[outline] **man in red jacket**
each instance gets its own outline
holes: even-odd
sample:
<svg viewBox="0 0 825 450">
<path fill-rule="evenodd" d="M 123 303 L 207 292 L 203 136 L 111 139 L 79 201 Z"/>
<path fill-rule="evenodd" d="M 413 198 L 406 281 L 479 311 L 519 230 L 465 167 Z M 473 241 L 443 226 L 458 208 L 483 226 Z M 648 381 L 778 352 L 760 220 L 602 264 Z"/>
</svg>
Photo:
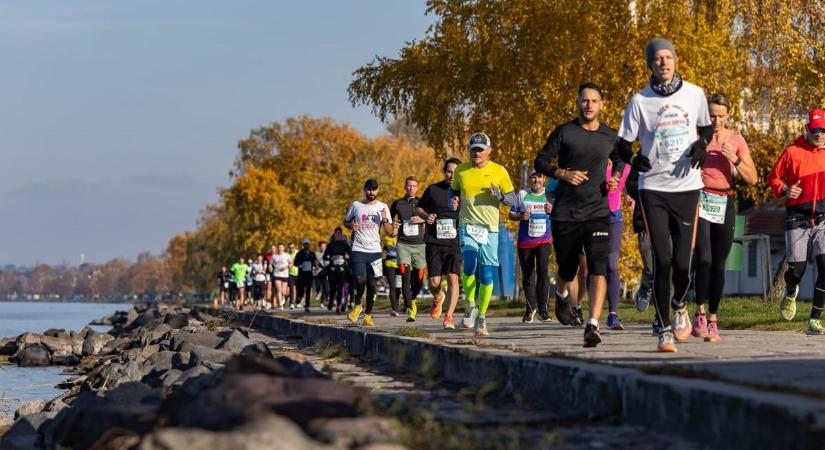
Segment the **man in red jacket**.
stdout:
<svg viewBox="0 0 825 450">
<path fill-rule="evenodd" d="M 785 274 L 786 294 L 780 305 L 781 316 L 786 320 L 792 320 L 796 312 L 796 300 L 799 289 L 798 285 L 804 274 L 809 255 L 814 258 L 817 266 L 817 279 L 815 285 L 813 304 L 807 330 L 808 334 L 825 335 L 825 328 L 819 320 L 825 303 L 825 110 L 813 109 L 808 114 L 806 124 L 806 133 L 784 149 L 767 178 L 771 190 L 777 198 L 786 197 L 786 258 L 788 269 Z"/>
</svg>

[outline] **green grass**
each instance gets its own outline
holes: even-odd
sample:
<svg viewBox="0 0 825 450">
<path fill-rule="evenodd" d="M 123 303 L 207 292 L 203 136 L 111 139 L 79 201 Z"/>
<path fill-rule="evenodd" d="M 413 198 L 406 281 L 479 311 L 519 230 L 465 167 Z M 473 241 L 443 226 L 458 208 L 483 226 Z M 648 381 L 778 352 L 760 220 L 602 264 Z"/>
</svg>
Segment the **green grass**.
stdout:
<svg viewBox="0 0 825 450">
<path fill-rule="evenodd" d="M 810 311 L 810 302 L 797 301 L 797 313 L 795 319 L 789 322 L 780 318 L 778 301 L 764 303 L 761 297 L 755 296 L 722 298 L 718 316 L 720 329 L 735 330 L 792 331 L 805 331 Z M 632 303 L 620 303 L 618 312 L 622 321 L 626 323 L 633 323 L 652 324 L 654 315 L 654 309 L 652 305 L 645 313 L 638 312 Z M 505 302 L 497 299 L 493 299 L 488 310 L 488 316 L 503 317 L 521 317 L 524 312 L 524 302 Z M 384 297 L 378 297 L 375 307 L 380 312 L 389 312 L 390 306 L 388 298 Z M 430 299 L 418 300 L 419 313 L 429 311 Z M 459 315 L 463 313 L 464 302 L 460 300 L 455 314 Z M 695 304 L 691 304 L 690 308 L 691 318 L 696 309 Z M 606 320 L 607 306 L 605 301 L 605 309 L 602 316 L 602 320 Z"/>
</svg>

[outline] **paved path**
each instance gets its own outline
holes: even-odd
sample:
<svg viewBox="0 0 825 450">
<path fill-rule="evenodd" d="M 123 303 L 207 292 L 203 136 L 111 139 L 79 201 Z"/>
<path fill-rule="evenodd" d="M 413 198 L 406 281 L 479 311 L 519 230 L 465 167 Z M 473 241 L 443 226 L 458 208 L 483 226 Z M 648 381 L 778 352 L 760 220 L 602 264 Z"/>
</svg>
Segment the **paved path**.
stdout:
<svg viewBox="0 0 825 450">
<path fill-rule="evenodd" d="M 674 354 L 655 353 L 657 341 L 651 334 L 649 325 L 626 324 L 625 331 L 603 330 L 604 342 L 595 349 L 582 348 L 583 328 L 564 327 L 556 322 L 523 324 L 518 317 L 488 317 L 489 337 L 476 339 L 471 330 L 443 330 L 440 321 L 432 320 L 427 313 L 419 314 L 418 321 L 413 324 L 406 323 L 404 317 L 390 317 L 387 313 L 374 314 L 376 332 L 395 333 L 399 328 L 412 325 L 428 333 L 431 338 L 453 344 L 489 345 L 537 354 L 571 357 L 624 366 L 666 367 L 670 366 L 709 372 L 718 377 L 729 381 L 759 385 L 789 387 L 825 393 L 825 336 L 808 336 L 801 332 L 722 331 L 723 343 L 711 344 L 695 338 L 677 345 L 678 352 Z M 344 316 L 329 313 L 315 307 L 311 313 L 278 312 L 274 314 L 288 316 L 292 318 L 342 326 L 351 326 Z"/>
</svg>

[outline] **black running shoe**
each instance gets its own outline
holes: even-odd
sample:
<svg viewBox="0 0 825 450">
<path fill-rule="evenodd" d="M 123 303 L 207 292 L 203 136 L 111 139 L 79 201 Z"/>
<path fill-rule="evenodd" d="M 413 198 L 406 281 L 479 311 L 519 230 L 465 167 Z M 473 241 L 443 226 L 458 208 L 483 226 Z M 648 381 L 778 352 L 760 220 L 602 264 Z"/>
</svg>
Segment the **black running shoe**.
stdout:
<svg viewBox="0 0 825 450">
<path fill-rule="evenodd" d="M 563 325 L 570 325 L 572 321 L 573 317 L 573 313 L 572 308 L 568 301 L 569 297 L 569 292 L 567 297 L 562 298 L 557 291 L 555 294 L 555 302 L 554 311 L 557 318 L 559 322 Z"/>
<path fill-rule="evenodd" d="M 549 313 L 546 311 L 539 311 L 538 316 L 540 321 L 543 322 L 548 323 L 553 322 L 553 320 Z"/>
<path fill-rule="evenodd" d="M 524 317 L 523 315 L 522 322 L 525 323 L 533 323 L 535 315 L 536 315 L 536 311 L 528 308 L 525 312 Z"/>
<path fill-rule="evenodd" d="M 602 342 L 601 336 L 599 330 L 597 326 L 591 324 L 587 324 L 584 331 L 584 347 L 595 347 Z"/>
<path fill-rule="evenodd" d="M 662 327 L 659 321 L 658 317 L 655 317 L 652 327 L 652 335 L 654 336 L 658 336 L 660 335 L 662 331 Z"/>
<path fill-rule="evenodd" d="M 571 326 L 578 327 L 584 325 L 584 319 L 582 309 L 574 307 L 572 309 Z"/>
</svg>

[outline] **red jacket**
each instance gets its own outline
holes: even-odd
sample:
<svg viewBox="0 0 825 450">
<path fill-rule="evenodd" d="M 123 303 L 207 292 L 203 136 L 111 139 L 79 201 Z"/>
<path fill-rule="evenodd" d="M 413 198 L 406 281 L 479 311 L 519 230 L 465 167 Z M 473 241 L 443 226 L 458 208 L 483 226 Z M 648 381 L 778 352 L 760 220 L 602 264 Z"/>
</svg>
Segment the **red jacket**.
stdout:
<svg viewBox="0 0 825 450">
<path fill-rule="evenodd" d="M 783 196 L 783 188 L 800 182 L 799 186 L 802 190 L 800 197 L 796 199 L 786 199 L 786 206 L 789 211 L 811 214 L 821 212 L 825 213 L 825 159 L 825 148 L 815 148 L 802 135 L 795 142 L 784 149 L 767 178 L 768 184 L 774 195 L 778 198 Z"/>
</svg>

